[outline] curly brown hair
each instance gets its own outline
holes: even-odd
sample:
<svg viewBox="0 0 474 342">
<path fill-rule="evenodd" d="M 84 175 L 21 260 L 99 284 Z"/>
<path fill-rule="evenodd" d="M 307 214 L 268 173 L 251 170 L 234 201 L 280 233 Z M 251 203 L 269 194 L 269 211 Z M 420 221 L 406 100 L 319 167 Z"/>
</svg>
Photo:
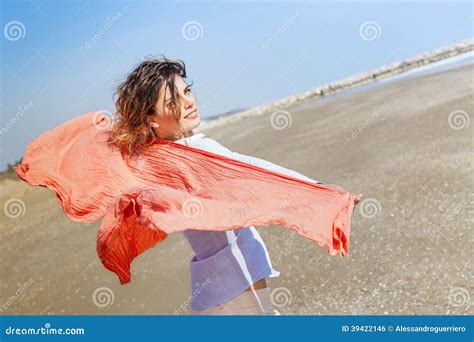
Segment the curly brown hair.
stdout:
<svg viewBox="0 0 474 342">
<path fill-rule="evenodd" d="M 180 119 L 179 95 L 174 80 L 176 74 L 186 79 L 186 68 L 183 60 L 170 60 L 161 55 L 157 57 L 147 57 L 135 67 L 133 71 L 127 76 L 126 80 L 119 84 L 114 95 L 118 96 L 115 102 L 116 110 L 116 117 L 109 141 L 121 149 L 124 153 L 131 155 L 139 152 L 145 147 L 152 143 L 156 137 L 151 126 L 155 112 L 155 105 L 159 97 L 159 92 L 169 89 L 171 94 L 171 100 L 170 109 L 178 124 Z M 186 137 L 188 132 L 180 124 L 177 136 Z"/>
</svg>

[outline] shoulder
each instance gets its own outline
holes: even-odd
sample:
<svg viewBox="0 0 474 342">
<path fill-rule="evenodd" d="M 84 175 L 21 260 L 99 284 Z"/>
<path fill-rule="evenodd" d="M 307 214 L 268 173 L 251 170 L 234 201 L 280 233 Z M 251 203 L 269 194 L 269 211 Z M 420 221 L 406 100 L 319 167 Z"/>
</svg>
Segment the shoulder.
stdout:
<svg viewBox="0 0 474 342">
<path fill-rule="evenodd" d="M 210 152 L 227 156 L 231 156 L 232 155 L 232 151 L 218 142 L 216 140 L 206 136 L 204 133 L 201 138 L 197 139 L 192 142 L 191 146 L 197 148 Z"/>
</svg>

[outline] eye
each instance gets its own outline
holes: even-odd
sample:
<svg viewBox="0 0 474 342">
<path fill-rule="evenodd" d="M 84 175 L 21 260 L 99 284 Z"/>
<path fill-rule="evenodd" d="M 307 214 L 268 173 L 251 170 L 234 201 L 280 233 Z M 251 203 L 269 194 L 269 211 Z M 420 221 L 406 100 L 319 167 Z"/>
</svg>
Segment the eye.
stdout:
<svg viewBox="0 0 474 342">
<path fill-rule="evenodd" d="M 187 88 L 185 93 L 191 92 L 191 88 L 189 85 L 188 88 Z"/>
</svg>

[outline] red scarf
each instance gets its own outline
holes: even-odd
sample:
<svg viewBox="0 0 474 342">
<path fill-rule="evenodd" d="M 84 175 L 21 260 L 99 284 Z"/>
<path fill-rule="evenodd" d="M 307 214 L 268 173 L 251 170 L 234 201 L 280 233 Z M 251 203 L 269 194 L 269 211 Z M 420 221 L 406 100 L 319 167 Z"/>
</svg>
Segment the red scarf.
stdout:
<svg viewBox="0 0 474 342">
<path fill-rule="evenodd" d="M 102 218 L 97 241 L 97 252 L 104 266 L 117 274 L 122 285 L 131 281 L 130 267 L 134 258 L 167 237 L 169 233 L 192 229 L 222 231 L 253 225 L 280 224 L 325 247 L 330 255 L 340 253 L 340 257 L 348 255 L 351 216 L 354 206 L 354 195 L 334 185 L 316 184 L 271 171 L 220 155 L 170 141 L 158 138 L 138 156 L 129 159 L 123 158 L 122 153 L 107 143 L 113 122 L 101 112 L 90 112 L 73 119 L 41 135 L 28 145 L 21 164 L 14 168 L 21 179 L 33 186 L 44 186 L 54 190 L 60 203 L 68 217 L 76 221 L 91 222 Z"/>
</svg>

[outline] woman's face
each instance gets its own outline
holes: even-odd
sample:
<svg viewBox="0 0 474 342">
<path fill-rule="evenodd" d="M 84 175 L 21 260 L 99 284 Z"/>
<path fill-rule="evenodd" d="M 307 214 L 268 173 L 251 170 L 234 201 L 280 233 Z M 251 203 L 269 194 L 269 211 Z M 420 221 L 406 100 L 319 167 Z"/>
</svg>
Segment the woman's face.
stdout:
<svg viewBox="0 0 474 342">
<path fill-rule="evenodd" d="M 180 75 L 175 75 L 175 83 L 177 90 L 179 104 L 178 109 L 180 114 L 179 123 L 177 121 L 171 110 L 171 94 L 167 85 L 163 85 L 159 95 L 159 97 L 155 105 L 155 111 L 154 122 L 151 124 L 154 131 L 157 136 L 164 139 L 175 140 L 180 139 L 179 132 L 179 124 L 184 128 L 186 132 L 191 135 L 193 129 L 199 126 L 200 122 L 200 114 L 197 107 L 197 103 L 193 94 L 190 88 Z"/>
</svg>

